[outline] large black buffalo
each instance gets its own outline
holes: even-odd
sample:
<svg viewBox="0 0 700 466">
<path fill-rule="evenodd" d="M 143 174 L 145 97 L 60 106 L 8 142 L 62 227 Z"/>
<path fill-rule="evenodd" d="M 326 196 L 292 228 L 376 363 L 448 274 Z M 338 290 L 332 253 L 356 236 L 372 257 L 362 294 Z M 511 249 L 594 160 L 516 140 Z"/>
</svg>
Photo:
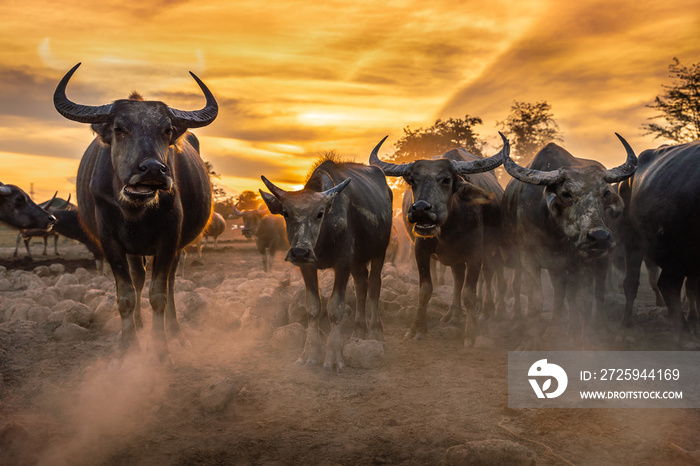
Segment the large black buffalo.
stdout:
<svg viewBox="0 0 700 466">
<path fill-rule="evenodd" d="M 629 202 L 625 212 L 625 219 L 630 229 L 629 240 L 625 242 L 626 256 L 626 277 L 624 283 L 626 302 L 622 328 L 630 328 L 633 323 L 633 306 L 636 298 L 642 261 L 647 258 L 661 268 L 658 286 L 679 337 L 683 339 L 687 337 L 689 326 L 683 314 L 680 296 L 683 283 L 687 277 L 686 288 L 692 310 L 697 306 L 698 284 L 700 277 L 700 208 L 700 140 L 690 143 L 672 146 L 663 146 L 653 150 L 644 150 L 639 157 L 639 166 L 635 175 L 621 186 L 621 190 L 629 191 Z M 690 312 L 689 319 L 691 323 L 697 324 L 696 312 Z"/>
<path fill-rule="evenodd" d="M 528 297 L 528 315 L 537 315 L 542 311 L 541 270 L 547 268 L 554 290 L 554 312 L 551 327 L 561 328 L 562 312 L 567 299 L 570 309 L 570 323 L 582 315 L 586 325 L 592 323 L 590 316 L 592 306 L 590 290 L 595 277 L 596 315 L 604 325 L 604 283 L 608 265 L 608 254 L 615 245 L 616 239 L 605 219 L 618 217 L 623 212 L 624 202 L 610 185 L 624 180 L 634 174 L 637 164 L 637 158 L 628 143 L 618 135 L 627 153 L 626 163 L 609 170 L 597 161 L 575 157 L 554 142 L 547 145 L 533 158 L 527 168 L 519 166 L 508 155 L 503 166 L 513 178 L 506 187 L 503 205 L 504 229 L 517 258 L 515 278 L 513 284 L 515 317 L 521 316 L 520 289 L 522 273 L 526 274 L 534 288 Z"/>
<path fill-rule="evenodd" d="M 197 111 L 180 111 L 157 101 L 145 101 L 138 95 L 101 106 L 89 106 L 73 103 L 66 97 L 65 89 L 78 64 L 65 75 L 58 85 L 54 95 L 54 103 L 58 112 L 68 119 L 90 124 L 97 136 L 85 152 L 79 166 L 77 178 L 77 198 L 81 220 L 88 233 L 97 238 L 112 269 L 116 282 L 118 307 L 122 320 L 121 348 L 125 349 L 138 343 L 135 327 L 142 326 L 140 311 L 141 292 L 145 281 L 144 256 L 154 256 L 149 299 L 154 314 L 153 323 L 154 344 L 160 359 L 169 359 L 165 325 L 170 336 L 178 336 L 184 341 L 176 316 L 173 290 L 176 267 L 183 248 L 197 238 L 204 229 L 212 214 L 212 197 L 209 175 L 198 153 L 198 140 L 187 129 L 208 125 L 217 117 L 218 109 L 216 101 L 206 86 L 191 72 L 206 98 L 206 107 Z"/>
<path fill-rule="evenodd" d="M 263 270 L 266 272 L 271 271 L 275 255 L 278 250 L 283 250 L 288 248 L 289 244 L 286 236 L 284 219 L 280 216 L 276 215 L 271 215 L 263 203 L 258 209 L 239 210 L 236 204 L 233 209 L 233 215 L 243 219 L 244 225 L 242 231 L 242 235 L 249 239 L 254 238 L 256 242 L 256 246 L 262 257 Z"/>
<path fill-rule="evenodd" d="M 53 226 L 55 222 L 55 218 L 31 200 L 31 198 L 21 189 L 14 185 L 6 185 L 0 182 L 0 222 L 4 223 L 16 229 L 33 229 L 50 230 Z"/>
<path fill-rule="evenodd" d="M 260 191 L 272 214 L 280 214 L 284 217 L 290 248 L 285 259 L 299 266 L 306 286 L 306 300 L 308 311 L 308 326 L 304 351 L 297 361 L 298 364 L 314 365 L 319 361 L 321 349 L 318 322 L 321 306 L 317 270 L 333 268 L 335 275 L 333 290 L 327 305 L 331 330 L 327 341 L 324 368 L 341 370 L 344 366 L 342 354 L 343 340 L 339 325 L 345 309 L 345 295 L 348 279 L 352 273 L 356 288 L 357 306 L 353 336 L 360 338 L 370 337 L 380 341 L 384 340 L 378 305 L 381 283 L 381 272 L 391 234 L 392 194 L 380 169 L 355 163 L 325 160 L 316 167 L 301 191 L 287 192 L 261 177 L 272 194 Z M 366 296 L 369 296 L 370 319 L 369 335 L 365 315 Z M 368 262 L 371 268 L 368 275 Z"/>
<path fill-rule="evenodd" d="M 415 243 L 415 255 L 419 273 L 419 301 L 415 319 L 404 339 L 422 339 L 427 332 L 427 306 L 433 291 L 430 269 L 431 256 L 435 255 L 441 263 L 451 267 L 454 283 L 452 305 L 443 320 L 458 323 L 462 312 L 462 290 L 466 291 L 466 306 L 465 345 L 472 345 L 479 331 L 476 326 L 475 305 L 477 284 L 483 265 L 484 277 L 489 284 L 499 261 L 500 203 L 503 191 L 494 174 L 489 172 L 502 163 L 504 154 L 509 153 L 509 142 L 501 134 L 504 144 L 502 150 L 494 156 L 485 159 L 476 156 L 463 149 L 453 149 L 438 157 L 401 164 L 392 164 L 378 159 L 378 151 L 385 138 L 375 148 L 370 157 L 370 164 L 380 167 L 387 176 L 401 176 L 408 183 L 410 194 L 404 195 L 403 212 L 404 222 Z"/>
</svg>

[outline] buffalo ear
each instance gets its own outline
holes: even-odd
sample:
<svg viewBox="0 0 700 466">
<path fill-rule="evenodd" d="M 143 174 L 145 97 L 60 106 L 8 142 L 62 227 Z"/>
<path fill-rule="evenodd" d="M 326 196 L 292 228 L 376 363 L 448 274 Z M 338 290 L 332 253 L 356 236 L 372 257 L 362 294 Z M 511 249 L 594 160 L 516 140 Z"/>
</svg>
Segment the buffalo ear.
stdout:
<svg viewBox="0 0 700 466">
<path fill-rule="evenodd" d="M 101 142 L 105 144 L 111 144 L 112 137 L 111 124 L 109 123 L 102 123 L 100 124 L 92 124 L 91 127 L 92 131 L 96 133 Z"/>
<path fill-rule="evenodd" d="M 545 190 L 545 199 L 547 207 L 549 211 L 552 215 L 556 217 L 561 215 L 562 207 L 562 203 L 556 192 L 556 186 L 548 186 Z"/>
<path fill-rule="evenodd" d="M 269 209 L 271 214 L 278 215 L 282 214 L 283 209 L 282 204 L 279 199 L 278 199 L 273 195 L 264 191 L 259 190 L 263 200 Z"/>
<path fill-rule="evenodd" d="M 481 188 L 481 187 L 465 181 L 457 181 L 457 185 L 456 194 L 460 200 L 464 201 L 471 205 L 489 204 L 494 198 L 494 194 Z"/>
<path fill-rule="evenodd" d="M 173 131 L 171 135 L 170 144 L 171 145 L 172 145 L 176 144 L 177 140 L 186 132 L 188 128 L 186 127 L 176 126 L 172 126 Z M 197 151 L 200 151 L 198 150 L 199 148 L 197 144 L 197 146 Z"/>
</svg>

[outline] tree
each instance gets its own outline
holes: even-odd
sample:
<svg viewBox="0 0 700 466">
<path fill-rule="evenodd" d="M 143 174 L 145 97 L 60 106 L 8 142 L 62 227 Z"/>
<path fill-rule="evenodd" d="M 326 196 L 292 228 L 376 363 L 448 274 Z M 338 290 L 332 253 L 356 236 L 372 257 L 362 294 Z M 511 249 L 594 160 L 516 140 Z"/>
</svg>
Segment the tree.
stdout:
<svg viewBox="0 0 700 466">
<path fill-rule="evenodd" d="M 402 163 L 431 157 L 442 154 L 450 149 L 462 147 L 475 155 L 482 156 L 483 143 L 474 131 L 473 126 L 484 123 L 481 118 L 466 115 L 464 119 L 450 118 L 446 120 L 438 119 L 433 126 L 425 129 L 411 130 L 408 126 L 403 129 L 404 135 L 395 145 L 396 150 L 392 157 L 393 162 Z"/>
<path fill-rule="evenodd" d="M 691 142 L 700 138 L 700 63 L 693 64 L 688 67 L 682 65 L 678 59 L 674 57 L 673 62 L 669 67 L 670 75 L 676 81 L 671 85 L 663 85 L 665 92 L 660 96 L 656 97 L 653 104 L 646 106 L 659 111 L 661 114 L 651 118 L 651 120 L 663 118 L 666 124 L 654 123 L 648 123 L 641 125 L 646 131 L 645 135 L 654 134 L 654 139 L 664 138 L 677 143 Z"/>
<path fill-rule="evenodd" d="M 550 142 L 564 140 L 559 134 L 559 128 L 553 117 L 550 104 L 545 101 L 533 103 L 514 101 L 509 114 L 505 121 L 497 122 L 504 134 L 510 139 L 512 150 L 511 157 L 521 165 L 527 164 L 542 147 Z"/>
<path fill-rule="evenodd" d="M 239 194 L 236 199 L 236 203 L 239 204 L 238 209 L 241 210 L 246 210 L 257 209 L 259 205 L 262 201 L 258 193 L 250 190 L 245 190 Z"/>
</svg>

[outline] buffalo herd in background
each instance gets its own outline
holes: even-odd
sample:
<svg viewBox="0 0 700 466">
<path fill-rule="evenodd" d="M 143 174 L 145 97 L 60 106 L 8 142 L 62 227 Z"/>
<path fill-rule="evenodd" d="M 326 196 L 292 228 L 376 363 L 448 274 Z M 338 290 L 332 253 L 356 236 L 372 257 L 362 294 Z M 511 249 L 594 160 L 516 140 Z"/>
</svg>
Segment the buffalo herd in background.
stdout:
<svg viewBox="0 0 700 466">
<path fill-rule="evenodd" d="M 276 251 L 287 250 L 285 259 L 298 267 L 305 283 L 308 324 L 304 349 L 296 363 L 314 365 L 322 360 L 325 369 L 343 369 L 343 341 L 339 324 L 345 309 L 347 279 L 354 277 L 357 304 L 353 336 L 384 341 L 379 302 L 382 268 L 387 254 L 394 258 L 400 220 L 392 215 L 392 194 L 385 177 L 401 177 L 408 184 L 402 202 L 402 220 L 411 240 L 419 277 L 417 312 L 404 339 L 422 339 L 427 333 L 427 307 L 433 291 L 432 265 L 436 260 L 451 269 L 454 285 L 452 302 L 442 321 L 460 325 L 464 314 L 465 347 L 472 345 L 478 335 L 477 308 L 485 319 L 506 318 L 507 281 L 513 293 L 512 319 L 540 316 L 543 310 L 542 270 L 547 270 L 554 292 L 552 317 L 544 332 L 586 344 L 591 336 L 608 328 L 605 301 L 606 276 L 614 263 L 625 270 L 624 287 L 626 302 L 620 333 L 631 328 L 642 261 L 646 263 L 672 320 L 680 345 L 688 345 L 697 326 L 700 278 L 700 141 L 641 152 L 639 159 L 622 136 L 618 135 L 627 156 L 620 166 L 608 170 L 597 161 L 577 158 L 555 143 L 547 144 L 525 168 L 511 160 L 509 141 L 502 135 L 503 147 L 495 156 L 479 158 L 460 148 L 426 160 L 395 164 L 378 159 L 378 151 L 385 138 L 372 150 L 368 165 L 325 158 L 318 163 L 301 191 L 285 191 L 263 176 L 268 192 L 260 190 L 265 204 L 256 210 L 233 209 L 233 215 L 243 219 L 243 235 L 255 239 L 265 272 L 271 269 Z M 117 302 L 122 324 L 120 351 L 139 346 L 136 330 L 142 326 L 140 303 L 145 274 L 144 256 L 153 256 L 149 299 L 153 312 L 154 345 L 161 360 L 170 360 L 167 338 L 186 341 L 178 325 L 173 299 L 175 272 L 186 245 L 206 237 L 216 238 L 225 230 L 225 220 L 213 211 L 210 179 L 199 153 L 199 140 L 188 130 L 212 124 L 218 113 L 217 101 L 204 83 L 191 73 L 206 98 L 205 107 L 196 111 L 182 111 L 156 101 L 144 101 L 138 94 L 101 106 L 75 104 L 66 97 L 65 89 L 79 63 L 60 81 L 53 97 L 56 110 L 69 120 L 90 124 L 96 135 L 80 162 L 77 180 L 77 206 L 57 198 L 38 206 L 17 186 L 0 184 L 0 221 L 20 230 L 20 238 L 45 237 L 58 233 L 84 243 L 99 262 L 106 258 L 116 281 Z M 334 269 L 334 285 L 327 307 L 331 328 L 323 351 L 318 325 L 321 305 L 317 270 Z M 504 190 L 492 171 L 502 164 L 512 178 Z M 686 318 L 682 307 L 681 290 L 685 283 L 689 311 Z M 522 305 L 522 293 L 527 297 L 527 309 Z"/>
</svg>

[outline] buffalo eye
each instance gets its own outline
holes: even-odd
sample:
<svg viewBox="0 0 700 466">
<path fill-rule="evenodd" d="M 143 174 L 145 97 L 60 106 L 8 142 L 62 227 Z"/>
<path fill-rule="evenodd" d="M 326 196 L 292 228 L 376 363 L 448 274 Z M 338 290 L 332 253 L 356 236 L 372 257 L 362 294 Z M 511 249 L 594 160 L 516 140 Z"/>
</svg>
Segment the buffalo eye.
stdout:
<svg viewBox="0 0 700 466">
<path fill-rule="evenodd" d="M 163 130 L 165 136 L 171 137 L 173 133 L 173 128 L 170 126 L 166 128 L 165 127 L 164 132 Z"/>
<path fill-rule="evenodd" d="M 563 191 L 561 194 L 562 199 L 569 200 L 571 200 L 573 196 L 572 195 L 571 193 L 567 191 Z"/>
<path fill-rule="evenodd" d="M 451 181 L 451 179 L 450 177 L 446 177 L 442 179 L 441 182 L 444 185 L 449 185 Z"/>
<path fill-rule="evenodd" d="M 324 212 L 322 209 L 321 211 L 318 212 L 320 213 L 318 213 L 316 218 L 319 220 L 323 218 Z"/>
<path fill-rule="evenodd" d="M 122 126 L 118 124 L 115 124 L 113 127 L 113 132 L 117 135 L 122 135 L 126 133 L 126 129 Z"/>
</svg>

